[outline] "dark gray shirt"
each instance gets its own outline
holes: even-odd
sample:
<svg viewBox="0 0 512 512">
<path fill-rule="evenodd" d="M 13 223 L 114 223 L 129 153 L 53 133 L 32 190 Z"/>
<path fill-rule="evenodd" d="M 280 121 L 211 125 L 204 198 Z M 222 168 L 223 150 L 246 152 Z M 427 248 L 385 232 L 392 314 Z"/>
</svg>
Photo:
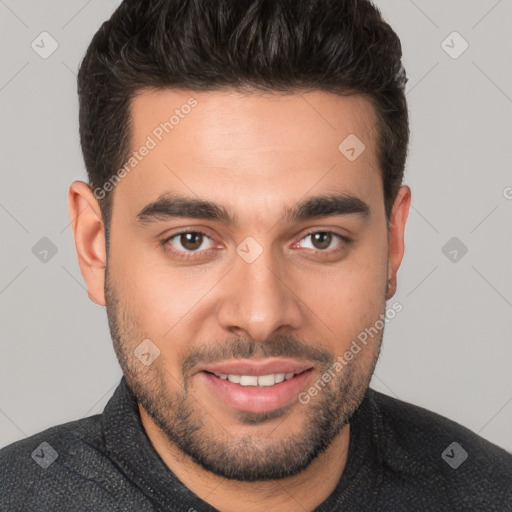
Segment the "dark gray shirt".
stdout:
<svg viewBox="0 0 512 512">
<path fill-rule="evenodd" d="M 495 511 L 512 511 L 512 455 L 485 440 L 458 424 L 426 410 L 368 389 L 362 403 L 351 419 L 351 432 L 348 457 L 345 470 L 335 490 L 315 511 L 321 512 L 334 511 Z M 0 449 L 0 512 L 28 511 L 32 512 L 81 511 L 128 511 L 133 512 L 162 511 L 199 512 L 216 510 L 183 485 L 165 465 L 149 441 L 141 422 L 136 402 L 123 376 L 102 414 L 57 426 Z"/>
</svg>

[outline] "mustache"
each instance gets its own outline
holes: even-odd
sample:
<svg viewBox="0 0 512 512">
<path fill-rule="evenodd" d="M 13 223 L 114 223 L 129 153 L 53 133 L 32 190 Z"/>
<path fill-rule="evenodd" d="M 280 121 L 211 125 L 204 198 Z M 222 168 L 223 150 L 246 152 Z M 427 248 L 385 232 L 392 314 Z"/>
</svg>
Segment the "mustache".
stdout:
<svg viewBox="0 0 512 512">
<path fill-rule="evenodd" d="M 335 356 L 317 343 L 305 343 L 291 336 L 277 335 L 272 338 L 262 342 L 256 342 L 248 338 L 240 337 L 191 350 L 181 358 L 181 366 L 184 377 L 189 375 L 195 366 L 201 364 L 209 364 L 228 359 L 252 359 L 272 357 L 283 357 L 315 362 L 325 365 L 334 364 Z"/>
</svg>

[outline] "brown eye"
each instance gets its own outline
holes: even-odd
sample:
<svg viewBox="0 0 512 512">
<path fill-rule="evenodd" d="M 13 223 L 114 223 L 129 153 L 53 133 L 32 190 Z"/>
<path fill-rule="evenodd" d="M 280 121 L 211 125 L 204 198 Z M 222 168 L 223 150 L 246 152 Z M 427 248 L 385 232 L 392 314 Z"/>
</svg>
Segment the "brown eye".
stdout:
<svg viewBox="0 0 512 512">
<path fill-rule="evenodd" d="M 318 232 L 311 235 L 312 244 L 316 248 L 314 249 L 323 250 L 327 249 L 330 245 L 332 241 L 332 233 L 328 232 Z"/>
<path fill-rule="evenodd" d="M 213 245 L 213 241 L 209 236 L 202 232 L 198 231 L 182 231 L 184 232 L 177 233 L 163 241 L 163 244 L 167 245 L 168 249 L 169 250 L 178 256 L 183 255 L 183 256 L 195 254 L 206 254 Z"/>
<path fill-rule="evenodd" d="M 324 253 L 327 255 L 339 252 L 345 249 L 350 242 L 347 238 L 332 231 L 317 231 L 315 232 L 311 232 L 302 238 L 300 242 L 300 247 L 303 248 L 318 252 L 318 254 Z"/>
<path fill-rule="evenodd" d="M 191 232 L 187 233 L 181 233 L 179 240 L 182 246 L 187 250 L 194 251 L 198 249 L 201 245 L 203 241 L 203 234 L 198 232 Z"/>
</svg>

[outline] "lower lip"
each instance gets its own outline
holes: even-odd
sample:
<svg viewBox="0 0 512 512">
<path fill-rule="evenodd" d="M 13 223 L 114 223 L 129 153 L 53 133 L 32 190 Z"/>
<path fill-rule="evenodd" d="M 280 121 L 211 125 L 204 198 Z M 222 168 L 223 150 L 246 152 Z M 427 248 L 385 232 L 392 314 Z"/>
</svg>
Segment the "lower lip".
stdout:
<svg viewBox="0 0 512 512">
<path fill-rule="evenodd" d="M 298 395 L 305 386 L 312 373 L 312 370 L 307 370 L 289 379 L 275 385 L 262 387 L 256 386 L 242 386 L 220 378 L 210 373 L 205 372 L 201 372 L 197 375 L 204 380 L 213 393 L 219 397 L 230 406 L 240 411 L 257 413 L 268 412 L 282 407 L 297 399 Z"/>
</svg>

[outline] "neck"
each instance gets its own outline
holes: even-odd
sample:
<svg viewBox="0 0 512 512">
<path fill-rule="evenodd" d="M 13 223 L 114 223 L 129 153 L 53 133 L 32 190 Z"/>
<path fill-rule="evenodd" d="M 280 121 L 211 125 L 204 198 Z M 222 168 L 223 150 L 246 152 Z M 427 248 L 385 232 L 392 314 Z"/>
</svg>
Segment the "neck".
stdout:
<svg viewBox="0 0 512 512">
<path fill-rule="evenodd" d="M 302 512 L 315 509 L 319 505 L 333 492 L 341 477 L 345 467 L 348 453 L 350 426 L 346 425 L 326 450 L 322 453 L 301 473 L 284 479 L 259 482 L 243 482 L 226 479 L 210 472 L 198 465 L 176 447 L 153 421 L 140 404 L 139 409 L 143 425 L 152 444 L 166 465 L 186 487 L 212 506 L 224 512 L 237 512 L 241 509 L 250 512 L 266 511 L 280 508 L 292 512 Z"/>
</svg>

